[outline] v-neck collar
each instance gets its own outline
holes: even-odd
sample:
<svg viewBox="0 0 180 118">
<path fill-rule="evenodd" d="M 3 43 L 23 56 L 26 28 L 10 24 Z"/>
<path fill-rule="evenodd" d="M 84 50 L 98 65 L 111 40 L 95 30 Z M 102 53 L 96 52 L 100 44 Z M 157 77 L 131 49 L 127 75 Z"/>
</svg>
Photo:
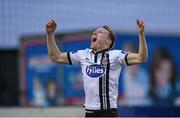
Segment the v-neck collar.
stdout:
<svg viewBox="0 0 180 118">
<path fill-rule="evenodd" d="M 106 52 L 110 50 L 111 49 L 104 49 L 97 52 L 94 52 L 92 48 L 91 50 L 91 53 L 96 54 Z"/>
</svg>

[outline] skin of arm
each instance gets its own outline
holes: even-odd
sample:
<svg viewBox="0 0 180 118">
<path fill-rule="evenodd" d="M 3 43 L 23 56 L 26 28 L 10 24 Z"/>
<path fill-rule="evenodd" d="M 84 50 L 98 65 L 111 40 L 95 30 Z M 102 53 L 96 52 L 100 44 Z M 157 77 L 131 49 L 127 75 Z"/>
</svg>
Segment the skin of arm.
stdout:
<svg viewBox="0 0 180 118">
<path fill-rule="evenodd" d="M 139 49 L 138 53 L 129 53 L 127 56 L 127 61 L 129 65 L 139 64 L 144 63 L 147 61 L 148 57 L 148 52 L 147 45 L 145 37 L 144 28 L 144 21 L 142 20 L 137 20 L 137 26 L 139 37 Z"/>
<path fill-rule="evenodd" d="M 62 52 L 59 50 L 55 40 L 54 32 L 57 26 L 56 22 L 53 20 L 52 20 L 48 22 L 46 26 L 47 37 L 46 40 L 47 38 L 47 43 L 48 55 L 52 62 L 56 63 L 69 64 L 69 62 L 68 57 L 66 52 Z"/>
</svg>

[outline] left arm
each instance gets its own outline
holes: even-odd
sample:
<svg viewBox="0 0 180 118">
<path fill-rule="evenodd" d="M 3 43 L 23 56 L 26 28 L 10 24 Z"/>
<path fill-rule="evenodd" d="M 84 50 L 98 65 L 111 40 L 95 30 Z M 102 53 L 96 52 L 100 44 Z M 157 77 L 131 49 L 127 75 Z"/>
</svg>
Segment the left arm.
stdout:
<svg viewBox="0 0 180 118">
<path fill-rule="evenodd" d="M 144 21 L 142 20 L 137 20 L 137 26 L 139 37 L 139 49 L 138 53 L 129 53 L 127 56 L 127 62 L 129 65 L 138 64 L 145 63 L 147 61 L 148 57 L 148 52 L 147 45 L 145 37 L 144 28 Z"/>
</svg>

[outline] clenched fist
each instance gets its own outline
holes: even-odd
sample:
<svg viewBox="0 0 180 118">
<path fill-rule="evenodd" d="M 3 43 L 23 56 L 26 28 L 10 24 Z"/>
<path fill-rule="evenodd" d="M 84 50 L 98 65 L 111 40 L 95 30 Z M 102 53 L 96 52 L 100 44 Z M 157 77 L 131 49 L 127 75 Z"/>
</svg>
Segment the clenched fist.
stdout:
<svg viewBox="0 0 180 118">
<path fill-rule="evenodd" d="M 138 20 L 137 18 L 137 29 L 140 34 L 142 34 L 144 31 L 144 26 L 145 28 L 144 24 L 144 21 L 142 20 Z"/>
<path fill-rule="evenodd" d="M 49 21 L 46 25 L 46 32 L 49 34 L 53 33 L 55 30 L 57 26 L 56 22 L 52 19 L 52 20 Z"/>
</svg>

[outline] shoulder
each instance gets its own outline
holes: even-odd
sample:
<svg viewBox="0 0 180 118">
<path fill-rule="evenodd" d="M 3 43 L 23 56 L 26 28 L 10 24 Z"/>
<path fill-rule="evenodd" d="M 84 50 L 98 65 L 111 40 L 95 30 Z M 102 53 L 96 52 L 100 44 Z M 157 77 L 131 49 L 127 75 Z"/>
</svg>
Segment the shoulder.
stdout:
<svg viewBox="0 0 180 118">
<path fill-rule="evenodd" d="M 92 49 L 85 48 L 87 49 L 79 50 L 71 52 L 72 55 L 77 55 L 75 56 L 81 57 L 89 54 L 91 50 Z"/>
<path fill-rule="evenodd" d="M 90 54 L 87 52 L 91 51 L 89 49 L 85 49 L 83 50 L 79 50 L 71 52 L 70 53 L 69 57 L 71 58 L 73 64 L 80 64 L 82 59 L 87 55 Z"/>
<path fill-rule="evenodd" d="M 125 55 L 129 52 L 122 50 L 111 50 L 110 49 L 109 54 L 117 55 L 121 55 L 124 54 Z"/>
</svg>

